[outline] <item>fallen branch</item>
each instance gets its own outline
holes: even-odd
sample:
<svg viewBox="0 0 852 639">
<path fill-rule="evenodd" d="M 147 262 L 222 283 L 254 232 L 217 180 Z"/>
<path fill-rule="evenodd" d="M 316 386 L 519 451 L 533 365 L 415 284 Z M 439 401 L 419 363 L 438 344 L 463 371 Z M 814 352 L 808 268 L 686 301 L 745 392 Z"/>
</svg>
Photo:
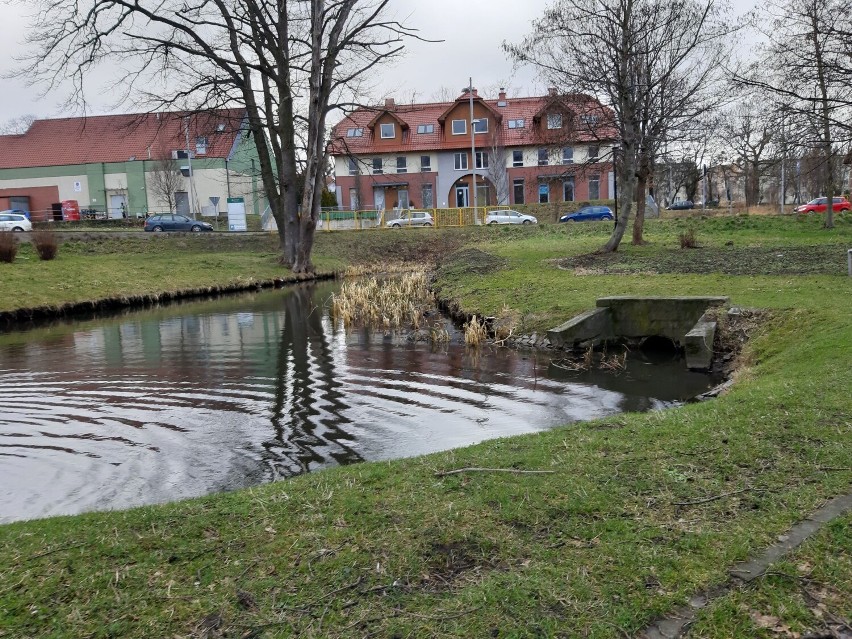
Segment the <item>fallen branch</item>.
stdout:
<svg viewBox="0 0 852 639">
<path fill-rule="evenodd" d="M 447 471 L 440 471 L 435 473 L 435 477 L 441 477 L 469 472 L 498 472 L 516 474 L 554 474 L 556 471 L 544 470 L 526 470 L 507 468 L 490 468 L 468 467 Z"/>
<path fill-rule="evenodd" d="M 673 502 L 673 505 L 680 506 L 699 505 L 719 500 L 728 497 L 751 491 L 758 492 L 765 492 L 764 490 L 748 487 L 743 489 L 713 496 L 697 500 L 684 502 Z"/>
</svg>

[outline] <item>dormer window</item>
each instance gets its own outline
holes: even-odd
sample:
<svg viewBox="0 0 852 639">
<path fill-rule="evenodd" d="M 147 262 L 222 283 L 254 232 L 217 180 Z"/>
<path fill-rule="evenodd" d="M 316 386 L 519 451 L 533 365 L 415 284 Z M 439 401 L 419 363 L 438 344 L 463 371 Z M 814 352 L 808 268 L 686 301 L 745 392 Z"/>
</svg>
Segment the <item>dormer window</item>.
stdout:
<svg viewBox="0 0 852 639">
<path fill-rule="evenodd" d="M 417 126 L 417 134 L 429 134 L 434 132 L 434 124 L 422 124 Z"/>
<path fill-rule="evenodd" d="M 196 137 L 196 155 L 206 155 L 208 146 L 208 137 Z"/>
<path fill-rule="evenodd" d="M 391 139 L 395 137 L 395 125 L 392 123 L 385 123 L 380 125 L 380 137 L 383 139 Z"/>
<path fill-rule="evenodd" d="M 474 133 L 488 133 L 488 118 L 482 118 L 480 119 L 475 119 L 472 121 L 473 125 L 473 129 Z"/>
<path fill-rule="evenodd" d="M 466 120 L 453 120 L 451 125 L 452 135 L 464 135 L 467 131 L 467 124 Z"/>
<path fill-rule="evenodd" d="M 363 137 L 363 128 L 348 128 L 346 136 L 347 138 L 358 137 Z"/>
<path fill-rule="evenodd" d="M 562 114 L 558 113 L 548 113 L 547 116 L 547 127 L 549 130 L 562 129 Z"/>
</svg>

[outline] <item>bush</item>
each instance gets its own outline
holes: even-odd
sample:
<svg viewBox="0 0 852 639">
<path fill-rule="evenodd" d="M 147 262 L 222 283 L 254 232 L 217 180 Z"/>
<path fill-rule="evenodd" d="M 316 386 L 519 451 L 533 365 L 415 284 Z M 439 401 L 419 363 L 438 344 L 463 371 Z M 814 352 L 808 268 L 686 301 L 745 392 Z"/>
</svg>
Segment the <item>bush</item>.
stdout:
<svg viewBox="0 0 852 639">
<path fill-rule="evenodd" d="M 58 242 L 55 235 L 52 231 L 41 230 L 32 232 L 31 242 L 40 259 L 45 261 L 54 259 L 58 252 Z"/>
<path fill-rule="evenodd" d="M 698 248 L 697 242 L 694 229 L 690 228 L 684 232 L 680 233 L 678 237 L 679 239 L 681 249 L 694 248 Z"/>
<path fill-rule="evenodd" d="M 10 231 L 0 231 L 0 262 L 11 263 L 15 260 L 18 248 L 18 243 L 14 233 Z"/>
</svg>

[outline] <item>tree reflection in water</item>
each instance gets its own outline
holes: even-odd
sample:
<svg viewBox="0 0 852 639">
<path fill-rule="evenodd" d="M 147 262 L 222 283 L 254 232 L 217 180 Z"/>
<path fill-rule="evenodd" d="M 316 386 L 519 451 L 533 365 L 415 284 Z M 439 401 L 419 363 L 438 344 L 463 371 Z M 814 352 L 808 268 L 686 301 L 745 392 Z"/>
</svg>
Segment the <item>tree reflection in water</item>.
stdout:
<svg viewBox="0 0 852 639">
<path fill-rule="evenodd" d="M 307 472 L 332 460 L 340 465 L 364 461 L 349 443 L 356 439 L 342 427 L 351 421 L 342 414 L 349 407 L 343 401 L 342 384 L 336 379 L 332 352 L 322 325 L 323 309 L 313 304 L 314 285 L 297 286 L 284 298 L 285 314 L 278 351 L 277 372 L 272 410 L 273 438 L 263 443 L 265 460 L 269 467 L 272 480 Z"/>
</svg>

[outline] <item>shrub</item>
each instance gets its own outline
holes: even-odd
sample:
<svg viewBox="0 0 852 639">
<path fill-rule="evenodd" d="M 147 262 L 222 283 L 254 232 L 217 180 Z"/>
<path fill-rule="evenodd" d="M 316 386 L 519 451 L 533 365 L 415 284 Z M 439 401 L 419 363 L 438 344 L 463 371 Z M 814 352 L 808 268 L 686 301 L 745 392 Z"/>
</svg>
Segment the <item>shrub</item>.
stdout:
<svg viewBox="0 0 852 639">
<path fill-rule="evenodd" d="M 681 249 L 694 248 L 698 248 L 698 245 L 694 229 L 690 228 L 684 232 L 680 233 L 678 237 L 679 239 Z"/>
<path fill-rule="evenodd" d="M 15 260 L 18 248 L 18 243 L 14 233 L 10 231 L 0 231 L 0 262 L 11 263 Z"/>
<path fill-rule="evenodd" d="M 58 242 L 55 234 L 51 231 L 40 230 L 42 231 L 34 231 L 32 234 L 31 242 L 40 259 L 45 261 L 54 259 L 58 252 Z"/>
</svg>

